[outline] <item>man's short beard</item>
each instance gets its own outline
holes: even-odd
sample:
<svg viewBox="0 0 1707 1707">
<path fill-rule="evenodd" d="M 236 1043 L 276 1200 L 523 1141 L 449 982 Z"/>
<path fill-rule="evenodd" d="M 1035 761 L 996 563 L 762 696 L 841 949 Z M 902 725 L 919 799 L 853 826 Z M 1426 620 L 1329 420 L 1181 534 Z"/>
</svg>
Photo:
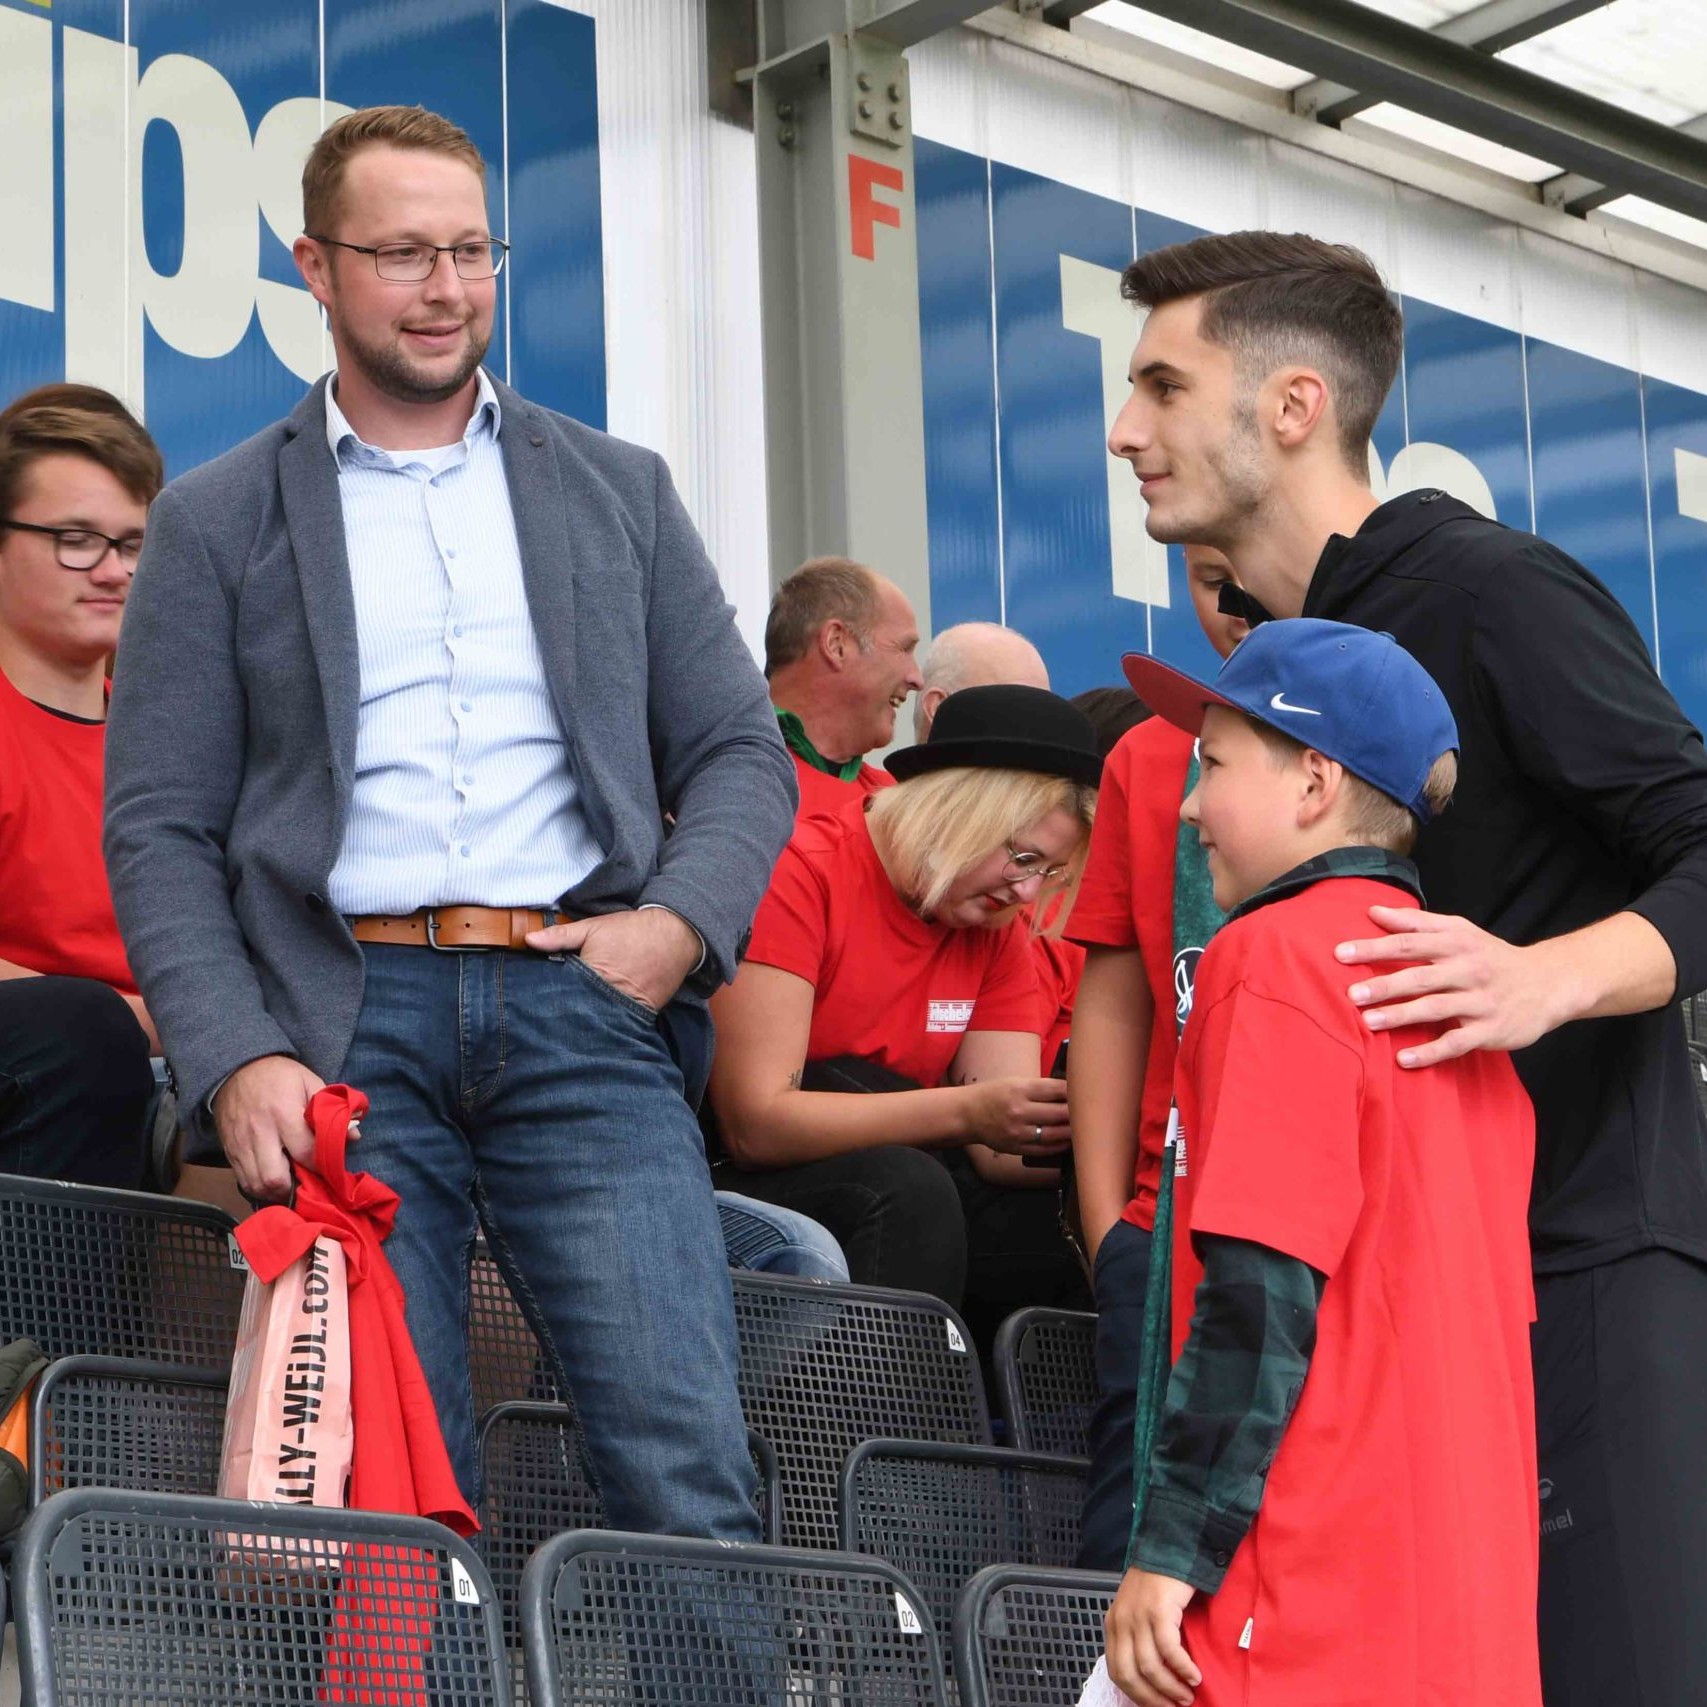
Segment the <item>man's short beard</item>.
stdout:
<svg viewBox="0 0 1707 1707">
<path fill-rule="evenodd" d="M 1163 544 L 1201 544 L 1227 553 L 1249 533 L 1254 519 L 1260 516 L 1269 498 L 1269 479 L 1263 464 L 1254 408 L 1246 401 L 1237 406 L 1226 440 L 1204 459 L 1214 481 L 1213 510 L 1168 519 L 1159 532 L 1147 517 L 1146 527 L 1152 538 Z"/>
<path fill-rule="evenodd" d="M 490 331 L 484 340 L 472 336 L 465 355 L 449 380 L 425 383 L 397 343 L 381 347 L 367 345 L 353 337 L 346 326 L 343 330 L 343 342 L 348 355 L 367 381 L 385 395 L 401 403 L 416 405 L 436 404 L 449 400 L 465 387 L 483 360 L 490 342 Z"/>
</svg>

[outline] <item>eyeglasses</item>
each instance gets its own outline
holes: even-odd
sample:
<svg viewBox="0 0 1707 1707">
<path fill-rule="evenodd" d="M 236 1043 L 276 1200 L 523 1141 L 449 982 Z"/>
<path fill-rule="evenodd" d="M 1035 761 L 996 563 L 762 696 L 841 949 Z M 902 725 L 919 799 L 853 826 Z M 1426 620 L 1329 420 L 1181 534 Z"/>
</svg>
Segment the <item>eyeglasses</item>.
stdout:
<svg viewBox="0 0 1707 1707">
<path fill-rule="evenodd" d="M 471 241 L 455 245 L 437 245 L 404 242 L 365 246 L 305 233 L 312 241 L 343 248 L 372 257 L 378 277 L 391 282 L 422 282 L 431 277 L 437 266 L 439 253 L 450 253 L 457 275 L 468 282 L 494 278 L 502 269 L 510 247 L 507 242 L 495 239 Z"/>
<path fill-rule="evenodd" d="M 0 527 L 49 536 L 54 539 L 56 562 L 64 569 L 83 572 L 93 571 L 102 563 L 110 551 L 116 553 L 121 567 L 134 572 L 143 546 L 143 538 L 140 534 L 116 538 L 91 529 L 47 526 L 6 519 L 0 521 Z"/>
<path fill-rule="evenodd" d="M 1009 856 L 1003 872 L 1004 881 L 1017 885 L 1033 879 L 1040 879 L 1045 886 L 1058 882 L 1069 873 L 1069 863 L 1045 864 L 1041 855 L 1034 852 L 1016 850 L 1010 843 L 1005 850 Z"/>
</svg>

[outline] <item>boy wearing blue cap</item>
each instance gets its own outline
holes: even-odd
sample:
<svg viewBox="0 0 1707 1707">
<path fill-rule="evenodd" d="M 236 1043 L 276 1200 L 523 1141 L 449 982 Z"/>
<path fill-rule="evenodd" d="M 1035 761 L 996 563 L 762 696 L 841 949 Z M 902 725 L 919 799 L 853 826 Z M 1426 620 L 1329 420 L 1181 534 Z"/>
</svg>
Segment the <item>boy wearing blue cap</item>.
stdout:
<svg viewBox="0 0 1707 1707">
<path fill-rule="evenodd" d="M 1394 1057 L 1418 1032 L 1371 1032 L 1346 1000 L 1332 951 L 1378 903 L 1416 905 L 1422 898 L 1408 854 L 1419 828 L 1447 805 L 1456 776 L 1457 729 L 1438 686 L 1391 637 L 1340 624 L 1299 618 L 1258 627 L 1207 687 L 1147 657 L 1125 661 L 1132 687 L 1164 718 L 1201 736 L 1201 778 L 1181 814 L 1199 832 L 1227 923 L 1203 955 L 1179 1057 L 1172 1185 L 1171 1227 L 1171 1302 L 1172 1375 L 1140 1409 L 1136 1512 L 1127 1572 L 1107 1621 L 1109 1675 L 1141 1707 L 1195 1702 L 1261 1707 L 1413 1707 L 1450 1699 L 1533 1707 L 1541 1701 L 1534 1615 L 1538 1534 L 1529 1324 L 1534 1314 L 1526 1217 L 1534 1145 L 1531 1108 L 1506 1054 L 1477 1051 L 1425 1074 L 1405 1073 Z"/>
</svg>

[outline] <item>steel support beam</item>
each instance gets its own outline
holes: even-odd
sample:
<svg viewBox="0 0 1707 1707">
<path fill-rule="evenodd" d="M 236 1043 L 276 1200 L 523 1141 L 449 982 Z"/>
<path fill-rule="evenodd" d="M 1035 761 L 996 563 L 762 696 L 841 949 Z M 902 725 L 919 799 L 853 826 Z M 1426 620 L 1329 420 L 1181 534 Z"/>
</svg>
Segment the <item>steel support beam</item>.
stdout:
<svg viewBox="0 0 1707 1707">
<path fill-rule="evenodd" d="M 1485 0 L 1482 4 L 1438 24 L 1429 33 L 1439 38 L 1492 55 L 1610 3 L 1610 0 Z M 1379 97 L 1351 89 L 1344 84 L 1318 78 L 1292 91 L 1294 112 L 1334 126 L 1378 103 Z"/>
<path fill-rule="evenodd" d="M 898 46 L 858 33 L 833 35 L 757 71 L 754 83 L 771 570 L 773 586 L 807 557 L 831 552 L 868 563 L 902 587 L 929 633 L 929 585 L 912 128 L 907 63 Z"/>
<path fill-rule="evenodd" d="M 1545 181 L 1541 184 L 1542 200 L 1548 205 L 1580 217 L 1627 192 L 1608 186 L 1582 174 L 1566 172 Z M 1707 141 L 1707 113 L 1691 119 L 1676 127 L 1678 134 Z"/>
<path fill-rule="evenodd" d="M 1044 22 L 1065 28 L 1072 20 L 1100 4 L 1103 0 L 1044 0 L 1040 13 Z"/>
<path fill-rule="evenodd" d="M 1351 0 L 1143 0 L 1144 8 L 1341 83 L 1585 175 L 1623 193 L 1634 193 L 1698 218 L 1707 219 L 1707 143 L 1415 27 L 1394 22 Z"/>
</svg>

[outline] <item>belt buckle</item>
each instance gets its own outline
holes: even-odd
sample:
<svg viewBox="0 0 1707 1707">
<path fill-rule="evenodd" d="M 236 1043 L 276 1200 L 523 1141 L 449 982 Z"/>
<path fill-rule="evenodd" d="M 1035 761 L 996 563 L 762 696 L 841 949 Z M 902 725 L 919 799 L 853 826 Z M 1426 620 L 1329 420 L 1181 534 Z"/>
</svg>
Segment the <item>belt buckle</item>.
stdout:
<svg viewBox="0 0 1707 1707">
<path fill-rule="evenodd" d="M 457 954 L 489 952 L 489 945 L 481 944 L 463 944 L 459 945 L 443 944 L 438 940 L 437 932 L 439 927 L 438 914 L 435 909 L 426 909 L 425 930 L 427 945 L 436 952 Z"/>
</svg>

